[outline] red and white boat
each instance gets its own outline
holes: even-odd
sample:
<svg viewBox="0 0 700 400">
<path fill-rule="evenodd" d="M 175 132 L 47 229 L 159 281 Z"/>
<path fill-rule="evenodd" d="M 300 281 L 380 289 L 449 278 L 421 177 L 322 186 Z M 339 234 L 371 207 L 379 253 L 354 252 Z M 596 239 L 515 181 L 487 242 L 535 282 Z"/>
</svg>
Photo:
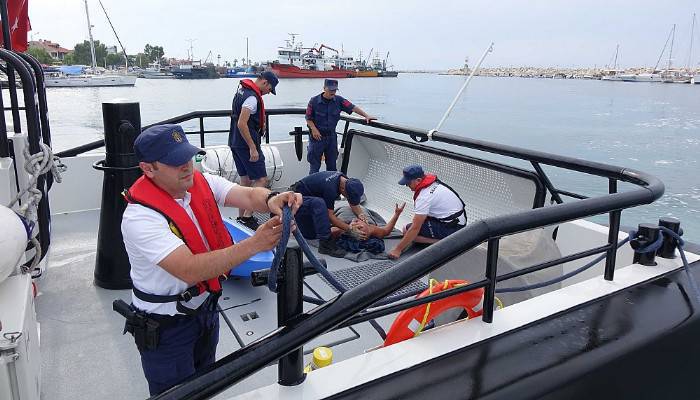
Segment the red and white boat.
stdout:
<svg viewBox="0 0 700 400">
<path fill-rule="evenodd" d="M 351 78 L 356 76 L 354 68 L 355 60 L 351 57 L 342 55 L 336 50 L 323 44 L 317 48 L 316 47 L 304 48 L 301 42 L 296 42 L 295 39 L 296 34 L 290 34 L 291 39 L 286 40 L 286 46 L 278 48 L 278 60 L 269 64 L 269 68 L 278 75 L 279 78 Z M 324 49 L 329 50 L 336 53 L 333 55 L 327 55 Z"/>
</svg>

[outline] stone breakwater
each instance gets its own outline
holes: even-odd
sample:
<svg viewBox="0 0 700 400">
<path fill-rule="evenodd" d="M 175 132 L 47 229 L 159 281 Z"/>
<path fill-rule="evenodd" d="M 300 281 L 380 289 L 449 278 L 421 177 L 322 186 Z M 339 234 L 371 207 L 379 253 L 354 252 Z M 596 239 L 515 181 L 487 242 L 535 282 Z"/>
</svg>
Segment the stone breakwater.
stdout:
<svg viewBox="0 0 700 400">
<path fill-rule="evenodd" d="M 499 67 L 495 68 L 482 68 L 477 72 L 476 76 L 509 77 L 542 78 L 577 79 L 600 79 L 604 76 L 614 74 L 614 71 L 597 68 L 582 68 L 532 67 Z M 617 74 L 631 74 L 652 73 L 652 68 L 631 68 L 623 71 L 618 69 Z M 454 75 L 469 75 L 472 70 L 458 69 L 451 69 L 441 74 Z"/>
</svg>

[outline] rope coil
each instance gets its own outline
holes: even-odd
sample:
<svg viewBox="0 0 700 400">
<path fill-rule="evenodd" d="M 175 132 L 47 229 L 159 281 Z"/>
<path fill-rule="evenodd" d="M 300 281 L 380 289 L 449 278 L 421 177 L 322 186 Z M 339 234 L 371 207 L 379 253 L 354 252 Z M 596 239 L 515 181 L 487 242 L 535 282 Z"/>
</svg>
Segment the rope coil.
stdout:
<svg viewBox="0 0 700 400">
<path fill-rule="evenodd" d="M 42 192 L 37 186 L 38 178 L 43 174 L 50 172 L 57 183 L 61 183 L 62 179 L 61 174 L 67 170 L 67 166 L 62 163 L 58 157 L 54 155 L 50 147 L 43 143 L 39 143 L 40 151 L 34 154 L 30 154 L 29 149 L 29 143 L 27 138 L 25 138 L 23 153 L 25 160 L 24 170 L 30 175 L 28 186 L 20 190 L 12 201 L 8 204 L 8 208 L 12 208 L 16 204 L 18 204 L 23 196 L 27 195 L 27 200 L 17 208 L 16 213 L 34 225 L 38 222 L 38 217 L 37 208 L 43 196 Z M 30 264 L 21 266 L 22 273 L 28 273 L 34 270 L 36 266 L 42 258 L 42 253 L 40 244 L 32 229 L 30 242 L 35 250 L 35 254 Z"/>
</svg>

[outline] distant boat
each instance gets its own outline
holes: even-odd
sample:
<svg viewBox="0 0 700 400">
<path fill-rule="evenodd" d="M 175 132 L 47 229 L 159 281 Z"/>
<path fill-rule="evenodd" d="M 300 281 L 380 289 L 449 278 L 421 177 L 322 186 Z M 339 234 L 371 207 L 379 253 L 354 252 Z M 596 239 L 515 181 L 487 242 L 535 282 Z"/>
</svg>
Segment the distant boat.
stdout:
<svg viewBox="0 0 700 400">
<path fill-rule="evenodd" d="M 96 87 L 119 86 L 134 86 L 138 76 L 122 74 L 107 74 L 92 70 L 85 66 L 64 66 L 45 70 L 45 77 L 44 81 L 46 87 Z"/>
<path fill-rule="evenodd" d="M 249 66 L 247 67 L 235 67 L 227 68 L 226 73 L 223 77 L 228 78 L 237 78 L 256 77 L 259 73 L 257 68 L 253 66 Z"/>
<path fill-rule="evenodd" d="M 194 61 L 188 64 L 182 64 L 172 67 L 172 74 L 178 79 L 217 79 L 220 77 L 213 65 L 202 65 L 201 62 L 196 62 Z"/>
<path fill-rule="evenodd" d="M 693 76 L 692 81 L 692 83 L 696 84 L 700 84 L 700 72 L 696 72 Z"/>
<path fill-rule="evenodd" d="M 350 78 L 355 77 L 356 73 L 353 69 L 354 61 L 353 57 L 343 57 L 338 54 L 338 51 L 323 44 L 317 48 L 303 48 L 301 42 L 295 42 L 295 38 L 296 34 L 290 34 L 291 39 L 286 41 L 286 46 L 278 48 L 278 60 L 269 64 L 269 68 L 280 78 Z M 324 48 L 336 52 L 335 56 L 327 56 L 323 50 Z"/>
<path fill-rule="evenodd" d="M 134 86 L 138 76 L 122 74 L 113 74 L 102 72 L 97 68 L 95 54 L 93 37 L 91 31 L 92 26 L 90 22 L 87 0 L 85 0 L 85 9 L 89 35 L 91 54 L 92 68 L 80 65 L 74 66 L 64 66 L 56 68 L 56 70 L 47 70 L 48 74 L 45 77 L 45 87 L 93 87 L 116 86 Z"/>
<path fill-rule="evenodd" d="M 662 77 L 660 74 L 652 73 L 641 73 L 639 74 L 626 74 L 620 75 L 620 80 L 628 82 L 662 82 Z"/>
<path fill-rule="evenodd" d="M 149 65 L 146 69 L 139 72 L 138 77 L 145 79 L 171 79 L 175 78 L 172 72 L 161 67 L 159 62 L 157 61 Z"/>
</svg>

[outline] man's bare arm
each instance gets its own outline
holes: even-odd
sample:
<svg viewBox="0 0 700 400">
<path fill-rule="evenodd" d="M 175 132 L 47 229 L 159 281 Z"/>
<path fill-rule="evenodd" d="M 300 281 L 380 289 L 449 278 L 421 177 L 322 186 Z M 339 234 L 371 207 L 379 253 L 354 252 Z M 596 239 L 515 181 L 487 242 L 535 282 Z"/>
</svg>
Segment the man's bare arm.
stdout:
<svg viewBox="0 0 700 400">
<path fill-rule="evenodd" d="M 227 272 L 233 267 L 238 265 L 249 259 L 254 254 L 274 248 L 281 237 L 282 228 L 279 217 L 274 217 L 269 220 L 258 229 L 254 236 L 226 248 L 199 254 L 193 254 L 188 247 L 184 244 L 173 251 L 162 260 L 158 265 L 169 273 L 190 285 L 217 277 Z"/>
</svg>

